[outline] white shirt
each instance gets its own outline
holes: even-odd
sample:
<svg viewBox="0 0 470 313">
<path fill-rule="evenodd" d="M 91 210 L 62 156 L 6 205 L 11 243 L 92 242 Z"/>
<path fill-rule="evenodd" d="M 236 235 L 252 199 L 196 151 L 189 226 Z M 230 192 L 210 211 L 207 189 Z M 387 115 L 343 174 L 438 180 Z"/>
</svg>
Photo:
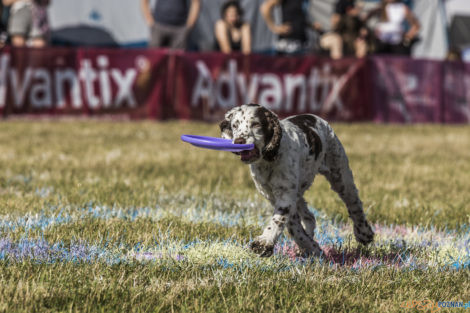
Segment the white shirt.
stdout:
<svg viewBox="0 0 470 313">
<path fill-rule="evenodd" d="M 17 1 L 13 3 L 11 7 L 11 11 L 16 11 L 24 7 L 25 6 L 32 5 L 32 0 L 17 0 Z"/>
<path fill-rule="evenodd" d="M 383 42 L 393 44 L 397 44 L 401 42 L 403 37 L 404 29 L 404 21 L 406 20 L 407 8 L 405 4 L 401 3 L 390 3 L 385 6 L 386 14 L 388 21 L 382 21 L 377 24 L 376 30 L 378 38 Z"/>
<path fill-rule="evenodd" d="M 18 0 L 12 4 L 11 7 L 11 11 L 13 12 L 17 11 L 22 8 L 26 6 L 34 4 L 32 0 Z"/>
<path fill-rule="evenodd" d="M 462 60 L 465 62 L 470 62 L 470 46 L 467 46 L 462 49 Z"/>
</svg>

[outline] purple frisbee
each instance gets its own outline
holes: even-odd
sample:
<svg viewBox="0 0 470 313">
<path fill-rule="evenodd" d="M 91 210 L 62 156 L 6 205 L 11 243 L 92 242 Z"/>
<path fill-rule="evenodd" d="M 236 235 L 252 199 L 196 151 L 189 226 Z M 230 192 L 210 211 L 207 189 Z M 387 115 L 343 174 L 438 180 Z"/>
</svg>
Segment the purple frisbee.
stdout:
<svg viewBox="0 0 470 313">
<path fill-rule="evenodd" d="M 239 152 L 247 150 L 251 150 L 254 148 L 254 144 L 233 144 L 230 139 L 226 139 L 214 137 L 201 136 L 193 135 L 182 135 L 181 138 L 182 141 L 187 142 L 195 146 L 203 148 L 217 150 L 233 152 Z"/>
</svg>

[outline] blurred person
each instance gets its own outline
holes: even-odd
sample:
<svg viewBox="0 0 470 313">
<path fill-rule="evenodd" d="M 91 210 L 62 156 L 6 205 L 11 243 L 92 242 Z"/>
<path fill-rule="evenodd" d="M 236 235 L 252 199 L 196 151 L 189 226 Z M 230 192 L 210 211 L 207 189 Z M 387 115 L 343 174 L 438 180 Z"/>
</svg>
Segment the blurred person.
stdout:
<svg viewBox="0 0 470 313">
<path fill-rule="evenodd" d="M 216 22 L 215 27 L 215 48 L 217 51 L 221 51 L 225 53 L 229 53 L 235 51 L 240 51 L 248 55 L 251 51 L 251 32 L 249 23 L 244 23 L 242 19 L 243 11 L 238 1 L 233 0 L 224 3 L 221 9 L 221 19 Z"/>
<path fill-rule="evenodd" d="M 447 61 L 462 61 L 462 54 L 460 49 L 456 47 L 453 47 L 448 50 L 448 52 L 446 58 Z"/>
<path fill-rule="evenodd" d="M 348 56 L 354 56 L 358 58 L 366 57 L 367 51 L 367 40 L 369 36 L 369 32 L 364 21 L 360 17 L 361 10 L 354 1 L 349 1 L 339 0 L 338 5 L 342 2 L 349 2 L 342 6 L 345 9 L 336 25 L 336 31 L 341 37 L 343 44 L 343 55 Z"/>
<path fill-rule="evenodd" d="M 375 35 L 378 40 L 377 54 L 394 54 L 411 55 L 411 46 L 416 41 L 420 28 L 420 23 L 409 7 L 400 0 L 382 0 L 381 4 L 378 9 L 371 11 L 368 16 L 367 19 L 373 16 L 379 16 L 379 21 L 375 28 Z M 405 21 L 410 25 L 409 29 L 405 32 Z"/>
<path fill-rule="evenodd" d="M 7 17 L 9 13 L 9 7 L 3 5 L 3 2 L 0 2 L 0 48 L 4 46 L 6 43 L 8 38 L 7 25 Z"/>
<path fill-rule="evenodd" d="M 353 55 L 359 58 L 364 57 L 367 53 L 367 46 L 366 39 L 368 32 L 364 22 L 360 19 L 360 9 L 356 4 L 356 0 L 340 0 L 336 2 L 334 12 L 331 18 L 331 27 L 332 31 L 325 34 L 321 37 L 320 42 L 321 48 L 328 50 L 332 59 L 339 59 L 346 55 L 347 56 Z"/>
<path fill-rule="evenodd" d="M 296 54 L 304 51 L 307 43 L 307 34 L 306 29 L 311 26 L 307 23 L 306 0 L 266 0 L 261 6 L 260 11 L 268 27 L 274 34 L 278 35 L 278 38 L 275 44 L 275 49 L 278 54 Z M 282 19 L 281 24 L 277 25 L 274 21 L 273 14 L 273 10 L 275 6 L 280 6 L 282 14 Z"/>
<path fill-rule="evenodd" d="M 335 2 L 334 11 L 330 19 L 332 29 L 336 29 L 342 17 L 343 17 L 352 10 L 356 10 L 357 12 L 356 4 L 356 0 L 339 0 Z"/>
<path fill-rule="evenodd" d="M 2 0 L 3 6 L 11 6 L 8 24 L 8 32 L 11 38 L 11 45 L 18 47 L 29 46 L 38 48 L 46 46 L 49 32 L 49 26 L 47 14 L 47 8 L 50 4 L 50 0 Z"/>
<path fill-rule="evenodd" d="M 147 23 L 150 28 L 151 37 L 149 42 L 149 46 L 154 47 L 169 47 L 175 49 L 186 49 L 188 34 L 195 24 L 198 18 L 200 10 L 200 0 L 190 0 L 190 4 L 185 0 L 158 0 L 153 10 L 150 9 L 149 0 L 141 0 L 141 6 L 142 12 Z"/>
<path fill-rule="evenodd" d="M 461 50 L 461 57 L 462 61 L 466 62 L 470 62 L 470 45 L 465 45 Z"/>
</svg>

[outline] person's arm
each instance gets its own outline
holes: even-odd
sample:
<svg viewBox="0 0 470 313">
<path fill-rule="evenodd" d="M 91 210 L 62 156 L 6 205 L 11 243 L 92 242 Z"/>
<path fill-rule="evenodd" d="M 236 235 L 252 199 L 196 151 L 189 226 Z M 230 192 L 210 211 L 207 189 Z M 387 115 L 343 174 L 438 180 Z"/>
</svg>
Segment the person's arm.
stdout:
<svg viewBox="0 0 470 313">
<path fill-rule="evenodd" d="M 186 23 L 186 27 L 191 28 L 193 27 L 197 20 L 199 15 L 201 3 L 200 4 L 200 0 L 191 0 L 191 4 L 188 16 Z"/>
<path fill-rule="evenodd" d="M 246 23 L 242 26 L 241 31 L 241 45 L 242 51 L 244 54 L 248 54 L 251 53 L 251 34 L 250 25 L 247 23 Z"/>
<path fill-rule="evenodd" d="M 406 6 L 406 10 L 407 12 L 406 17 L 407 21 L 411 26 L 407 33 L 405 35 L 405 39 L 406 41 L 410 41 L 417 36 L 418 33 L 420 29 L 420 24 L 418 20 L 411 10 L 407 7 Z"/>
<path fill-rule="evenodd" d="M 9 6 L 13 4 L 13 3 L 17 1 L 18 0 L 2 0 L 3 5 L 5 6 Z"/>
<path fill-rule="evenodd" d="M 155 24 L 155 21 L 152 14 L 149 3 L 149 0 L 141 0 L 141 7 L 142 13 L 146 22 L 148 26 L 153 26 L 151 25 Z M 5 1 L 10 1 L 8 0 L 2 0 Z"/>
<path fill-rule="evenodd" d="M 322 32 L 324 31 L 323 26 L 320 22 L 315 22 L 311 24 L 311 28 L 316 31 L 318 32 Z"/>
<path fill-rule="evenodd" d="M 336 30 L 341 19 L 341 18 L 340 14 L 334 13 L 333 13 L 330 19 L 331 29 L 331 31 L 335 31 Z"/>
<path fill-rule="evenodd" d="M 368 12 L 362 20 L 366 23 L 372 18 L 379 15 L 381 11 L 381 8 L 379 7 L 374 9 L 373 9 Z"/>
<path fill-rule="evenodd" d="M 220 20 L 216 22 L 215 29 L 215 36 L 221 51 L 224 53 L 230 53 L 231 49 L 227 32 L 227 29 L 225 23 L 221 20 Z"/>
<path fill-rule="evenodd" d="M 276 25 L 273 18 L 272 13 L 273 8 L 280 3 L 280 0 L 267 0 L 260 6 L 260 11 L 268 27 L 273 33 L 278 34 L 286 34 L 290 32 L 291 28 L 288 24 Z"/>
</svg>

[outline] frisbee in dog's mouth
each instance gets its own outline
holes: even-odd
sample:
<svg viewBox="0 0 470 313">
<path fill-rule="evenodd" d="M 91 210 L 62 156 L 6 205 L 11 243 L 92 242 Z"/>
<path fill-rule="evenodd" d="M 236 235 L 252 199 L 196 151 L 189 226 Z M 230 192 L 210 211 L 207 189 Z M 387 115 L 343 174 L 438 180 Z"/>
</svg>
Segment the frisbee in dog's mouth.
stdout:
<svg viewBox="0 0 470 313">
<path fill-rule="evenodd" d="M 189 143 L 195 146 L 203 148 L 216 150 L 233 152 L 239 154 L 240 151 L 252 149 L 254 148 L 254 144 L 235 144 L 229 139 L 220 138 L 214 137 L 201 136 L 193 135 L 182 135 L 181 140 Z"/>
<path fill-rule="evenodd" d="M 250 150 L 244 150 L 239 153 L 241 157 L 241 161 L 245 162 L 249 162 L 255 160 L 259 158 L 259 152 L 258 148 L 255 147 L 254 149 Z"/>
</svg>

